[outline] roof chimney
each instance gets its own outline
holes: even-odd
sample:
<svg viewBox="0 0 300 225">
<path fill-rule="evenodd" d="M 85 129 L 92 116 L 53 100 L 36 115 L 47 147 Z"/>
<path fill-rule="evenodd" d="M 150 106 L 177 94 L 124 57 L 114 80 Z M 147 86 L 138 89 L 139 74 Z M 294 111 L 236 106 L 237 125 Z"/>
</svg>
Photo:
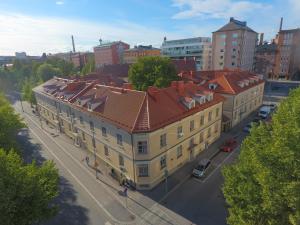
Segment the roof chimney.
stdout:
<svg viewBox="0 0 300 225">
<path fill-rule="evenodd" d="M 72 41 L 73 51 L 73 53 L 77 52 L 75 50 L 75 46 L 73 34 L 71 37 Z"/>
<path fill-rule="evenodd" d="M 265 33 L 261 33 L 260 36 L 259 45 L 262 45 L 263 44 L 264 34 Z"/>
<path fill-rule="evenodd" d="M 283 17 L 281 17 L 279 31 L 283 30 L 282 29 L 283 23 Z"/>
</svg>

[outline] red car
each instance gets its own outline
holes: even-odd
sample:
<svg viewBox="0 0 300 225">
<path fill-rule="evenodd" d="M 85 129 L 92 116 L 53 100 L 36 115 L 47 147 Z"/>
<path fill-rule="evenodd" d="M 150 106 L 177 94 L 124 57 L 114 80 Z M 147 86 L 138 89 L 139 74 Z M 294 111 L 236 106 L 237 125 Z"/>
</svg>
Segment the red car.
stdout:
<svg viewBox="0 0 300 225">
<path fill-rule="evenodd" d="M 232 138 L 233 139 L 230 139 L 224 142 L 224 143 L 220 148 L 221 151 L 226 152 L 230 152 L 234 150 L 237 146 L 238 145 L 236 140 Z"/>
</svg>

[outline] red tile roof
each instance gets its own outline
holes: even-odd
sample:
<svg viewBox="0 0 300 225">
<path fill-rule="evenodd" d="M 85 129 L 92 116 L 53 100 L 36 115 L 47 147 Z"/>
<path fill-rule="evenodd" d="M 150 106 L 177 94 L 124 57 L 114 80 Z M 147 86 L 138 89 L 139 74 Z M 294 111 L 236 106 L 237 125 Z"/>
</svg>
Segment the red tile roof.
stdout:
<svg viewBox="0 0 300 225">
<path fill-rule="evenodd" d="M 172 62 L 174 65 L 178 74 L 183 73 L 190 73 L 191 71 L 195 72 L 196 68 L 196 65 L 195 60 L 191 59 L 172 59 Z"/>
<path fill-rule="evenodd" d="M 237 94 L 259 84 L 264 83 L 264 80 L 260 79 L 256 74 L 246 71 L 236 70 L 232 70 L 224 69 L 226 70 L 204 71 L 196 72 L 195 76 L 185 76 L 184 79 L 186 80 L 190 80 L 207 88 L 208 88 L 209 84 L 217 84 L 216 89 L 213 91 L 222 94 Z M 239 84 L 244 82 L 249 84 L 242 86 Z"/>
<path fill-rule="evenodd" d="M 177 121 L 224 101 L 224 97 L 218 94 L 213 94 L 213 92 L 203 87 L 199 87 L 191 82 L 185 83 L 182 81 L 173 81 L 171 87 L 159 89 L 155 87 L 149 87 L 147 92 L 138 91 L 116 87 L 107 86 L 94 83 L 86 83 L 85 88 L 75 91 L 71 98 L 68 98 L 68 102 L 78 109 L 92 114 L 117 126 L 124 129 L 130 133 L 147 132 L 155 130 Z M 189 108 L 183 102 L 186 97 L 191 101 L 199 96 L 205 96 L 208 94 L 214 95 L 212 99 L 201 104 L 195 101 L 195 107 Z M 44 87 L 48 86 L 48 81 L 47 83 L 34 90 L 44 92 L 42 93 L 56 97 L 59 90 L 50 93 L 45 91 Z M 91 104 L 95 103 L 96 107 L 92 112 L 88 110 L 88 106 L 86 101 L 80 105 L 75 99 L 88 100 Z M 72 82 L 77 81 L 70 81 L 69 85 L 73 86 Z M 51 85 L 56 84 L 51 80 Z M 58 83 L 61 81 L 55 81 Z"/>
</svg>

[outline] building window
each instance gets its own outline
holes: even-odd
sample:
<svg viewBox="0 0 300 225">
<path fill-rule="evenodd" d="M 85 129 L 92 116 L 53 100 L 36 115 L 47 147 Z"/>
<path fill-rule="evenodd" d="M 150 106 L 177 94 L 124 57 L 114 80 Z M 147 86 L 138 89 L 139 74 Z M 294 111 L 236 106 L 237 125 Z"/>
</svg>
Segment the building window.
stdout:
<svg viewBox="0 0 300 225">
<path fill-rule="evenodd" d="M 232 66 L 236 65 L 235 64 L 235 62 L 232 62 Z"/>
<path fill-rule="evenodd" d="M 177 159 L 181 157 L 182 155 L 182 145 L 181 145 L 177 147 Z"/>
<path fill-rule="evenodd" d="M 177 127 L 177 138 L 181 138 L 183 135 L 183 130 L 182 126 L 178 126 L 180 127 Z"/>
<path fill-rule="evenodd" d="M 203 126 L 204 124 L 204 115 L 201 115 L 200 120 L 200 126 Z"/>
<path fill-rule="evenodd" d="M 238 38 L 238 33 L 233 33 L 232 36 L 232 38 Z"/>
<path fill-rule="evenodd" d="M 235 111 L 234 114 L 234 120 L 238 119 L 237 118 L 237 111 Z"/>
<path fill-rule="evenodd" d="M 220 59 L 223 59 L 225 57 L 222 55 L 221 54 Z"/>
<path fill-rule="evenodd" d="M 224 49 L 220 49 L 220 52 L 224 52 Z"/>
<path fill-rule="evenodd" d="M 80 124 L 83 124 L 83 120 L 82 116 L 79 117 L 80 121 Z"/>
<path fill-rule="evenodd" d="M 218 131 L 218 129 L 219 125 L 217 124 L 215 124 L 215 125 L 214 129 L 215 127 L 214 132 L 217 133 Z"/>
<path fill-rule="evenodd" d="M 160 160 L 160 164 L 161 168 L 162 169 L 166 167 L 166 156 L 162 156 Z"/>
<path fill-rule="evenodd" d="M 103 137 L 107 137 L 107 131 L 105 127 L 103 127 L 101 128 L 102 134 Z"/>
<path fill-rule="evenodd" d="M 222 45 L 225 46 L 226 46 L 226 42 L 223 42 Z"/>
<path fill-rule="evenodd" d="M 210 138 L 211 136 L 211 127 L 209 127 L 208 130 L 207 134 L 207 138 Z"/>
<path fill-rule="evenodd" d="M 234 52 L 236 52 L 236 49 L 234 48 L 231 50 Z"/>
<path fill-rule="evenodd" d="M 232 46 L 237 46 L 237 41 L 232 41 Z"/>
<path fill-rule="evenodd" d="M 216 108 L 216 119 L 219 115 L 219 108 Z"/>
<path fill-rule="evenodd" d="M 194 124 L 194 120 L 193 120 L 191 121 L 190 122 L 190 131 L 193 131 L 195 129 Z"/>
<path fill-rule="evenodd" d="M 121 155 L 119 155 L 119 164 L 120 166 L 124 166 L 124 157 Z"/>
<path fill-rule="evenodd" d="M 148 164 L 142 164 L 138 165 L 138 176 L 141 177 L 147 177 L 149 176 L 148 171 Z"/>
<path fill-rule="evenodd" d="M 199 139 L 199 143 L 203 143 L 204 139 L 203 131 L 202 133 L 201 131 Z"/>
<path fill-rule="evenodd" d="M 93 131 L 94 131 L 94 123 L 91 121 L 89 122 L 90 126 L 90 130 Z"/>
<path fill-rule="evenodd" d="M 189 145 L 190 148 L 193 148 L 194 146 L 194 138 L 193 136 L 190 140 Z"/>
<path fill-rule="evenodd" d="M 119 145 L 123 145 L 122 140 L 122 135 L 118 134 L 117 135 L 117 144 Z"/>
<path fill-rule="evenodd" d="M 165 147 L 167 145 L 166 134 L 164 134 L 160 136 L 160 148 Z"/>
<path fill-rule="evenodd" d="M 105 156 L 109 156 L 109 150 L 107 145 L 104 145 L 104 154 Z"/>
<path fill-rule="evenodd" d="M 212 112 L 210 111 L 208 115 L 208 122 L 210 122 L 212 118 Z"/>
<path fill-rule="evenodd" d="M 224 39 L 226 38 L 226 34 L 221 34 L 220 37 Z"/>
<path fill-rule="evenodd" d="M 86 140 L 85 135 L 85 134 L 82 130 L 82 138 L 84 142 Z"/>
<path fill-rule="evenodd" d="M 223 66 L 223 62 L 220 62 L 219 65 L 222 66 Z"/>
<path fill-rule="evenodd" d="M 147 154 L 147 141 L 139 141 L 138 144 L 138 153 L 141 154 Z"/>
</svg>

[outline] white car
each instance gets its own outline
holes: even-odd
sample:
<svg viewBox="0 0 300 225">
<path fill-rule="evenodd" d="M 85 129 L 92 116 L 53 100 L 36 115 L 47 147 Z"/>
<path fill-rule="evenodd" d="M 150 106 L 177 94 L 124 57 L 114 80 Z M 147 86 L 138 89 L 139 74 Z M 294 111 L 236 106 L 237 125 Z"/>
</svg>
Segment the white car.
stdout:
<svg viewBox="0 0 300 225">
<path fill-rule="evenodd" d="M 271 107 L 269 106 L 262 106 L 259 111 L 258 116 L 262 118 L 262 119 L 266 119 L 269 115 L 271 112 Z"/>
<path fill-rule="evenodd" d="M 206 171 L 209 167 L 211 163 L 212 162 L 208 159 L 202 159 L 199 163 L 193 170 L 192 175 L 198 178 L 200 178 L 204 176 Z"/>
</svg>

